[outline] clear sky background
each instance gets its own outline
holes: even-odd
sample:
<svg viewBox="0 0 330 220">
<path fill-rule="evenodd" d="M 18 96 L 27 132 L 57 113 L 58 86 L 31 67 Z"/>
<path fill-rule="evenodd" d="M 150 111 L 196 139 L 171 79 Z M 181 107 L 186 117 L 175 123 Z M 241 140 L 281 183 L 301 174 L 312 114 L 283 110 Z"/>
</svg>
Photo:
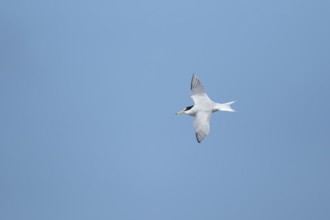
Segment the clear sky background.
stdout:
<svg viewBox="0 0 330 220">
<path fill-rule="evenodd" d="M 98 1 L 12 1 L 4 0 L 0 5 L 0 220 L 70 220 L 74 219 L 153 220 L 216 220 L 220 219 L 233 220 L 330 220 L 330 74 L 330 1 L 285 0 L 269 1 Z M 175 116 L 176 112 L 193 103 L 190 97 L 190 81 L 193 73 L 197 74 L 204 85 L 208 94 L 214 101 L 223 102 L 237 100 L 234 106 L 236 113 L 218 112 L 212 115 L 210 135 L 199 145 L 195 140 L 192 116 Z"/>
</svg>

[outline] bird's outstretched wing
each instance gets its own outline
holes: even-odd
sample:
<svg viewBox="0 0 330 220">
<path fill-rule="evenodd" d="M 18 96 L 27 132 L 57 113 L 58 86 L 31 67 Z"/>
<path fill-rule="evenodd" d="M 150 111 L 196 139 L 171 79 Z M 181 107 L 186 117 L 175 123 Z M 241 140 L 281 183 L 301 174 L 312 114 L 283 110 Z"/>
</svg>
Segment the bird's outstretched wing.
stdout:
<svg viewBox="0 0 330 220">
<path fill-rule="evenodd" d="M 195 76 L 197 75 L 193 74 L 191 82 L 191 96 L 196 95 L 200 95 L 205 94 L 204 87 L 197 77 Z"/>
<path fill-rule="evenodd" d="M 191 84 L 191 97 L 196 105 L 197 104 L 200 102 L 204 102 L 204 101 L 208 102 L 211 101 L 207 95 L 204 90 L 204 86 L 203 85 L 196 76 L 197 75 L 193 74 Z"/>
<path fill-rule="evenodd" d="M 200 111 L 196 113 L 194 125 L 195 130 L 196 138 L 199 144 L 208 134 L 210 129 L 209 123 L 212 113 L 212 111 Z"/>
</svg>

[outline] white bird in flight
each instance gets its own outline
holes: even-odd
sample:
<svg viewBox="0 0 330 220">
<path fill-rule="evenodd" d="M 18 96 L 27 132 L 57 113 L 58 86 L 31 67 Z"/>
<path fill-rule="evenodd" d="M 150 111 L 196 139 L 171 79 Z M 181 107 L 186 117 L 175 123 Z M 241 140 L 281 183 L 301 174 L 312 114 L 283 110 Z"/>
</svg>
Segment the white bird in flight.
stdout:
<svg viewBox="0 0 330 220">
<path fill-rule="evenodd" d="M 195 129 L 196 138 L 199 144 L 208 134 L 210 126 L 209 127 L 209 123 L 212 113 L 218 111 L 225 111 L 232 112 L 236 111 L 231 108 L 231 104 L 236 101 L 232 101 L 227 103 L 216 103 L 211 100 L 207 95 L 204 90 L 202 83 L 198 79 L 195 74 L 193 74 L 191 84 L 191 97 L 194 101 L 194 105 L 186 107 L 185 109 L 176 113 L 177 115 L 182 114 L 187 114 L 195 117 L 194 127 Z"/>
</svg>

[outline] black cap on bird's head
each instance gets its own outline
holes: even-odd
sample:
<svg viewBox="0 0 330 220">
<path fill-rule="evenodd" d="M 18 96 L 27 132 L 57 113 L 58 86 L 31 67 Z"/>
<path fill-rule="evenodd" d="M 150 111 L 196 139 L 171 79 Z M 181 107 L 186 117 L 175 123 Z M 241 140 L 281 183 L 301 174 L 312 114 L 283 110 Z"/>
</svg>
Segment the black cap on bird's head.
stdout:
<svg viewBox="0 0 330 220">
<path fill-rule="evenodd" d="M 193 106 L 194 105 L 190 106 L 189 106 L 184 109 L 184 111 L 186 111 L 190 110 Z"/>
<path fill-rule="evenodd" d="M 189 106 L 187 107 L 181 111 L 176 113 L 177 115 L 182 114 L 183 114 L 187 111 L 188 111 L 193 108 L 193 104 L 192 106 Z"/>
</svg>

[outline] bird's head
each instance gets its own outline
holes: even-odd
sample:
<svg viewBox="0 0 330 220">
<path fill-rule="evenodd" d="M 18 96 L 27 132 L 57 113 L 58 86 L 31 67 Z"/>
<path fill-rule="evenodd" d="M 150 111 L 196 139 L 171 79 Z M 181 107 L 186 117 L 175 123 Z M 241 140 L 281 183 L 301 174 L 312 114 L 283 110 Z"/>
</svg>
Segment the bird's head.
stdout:
<svg viewBox="0 0 330 220">
<path fill-rule="evenodd" d="M 178 115 L 183 114 L 187 114 L 187 110 L 188 111 L 194 106 L 189 106 L 184 109 L 176 113 Z"/>
</svg>

